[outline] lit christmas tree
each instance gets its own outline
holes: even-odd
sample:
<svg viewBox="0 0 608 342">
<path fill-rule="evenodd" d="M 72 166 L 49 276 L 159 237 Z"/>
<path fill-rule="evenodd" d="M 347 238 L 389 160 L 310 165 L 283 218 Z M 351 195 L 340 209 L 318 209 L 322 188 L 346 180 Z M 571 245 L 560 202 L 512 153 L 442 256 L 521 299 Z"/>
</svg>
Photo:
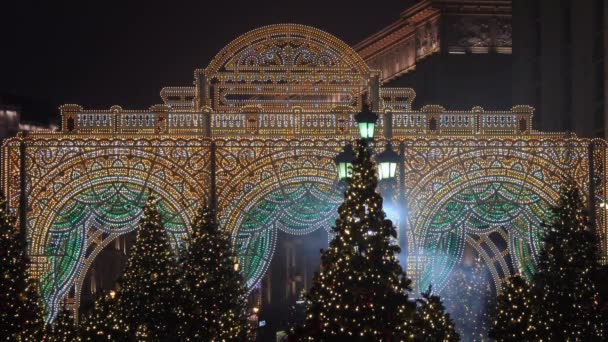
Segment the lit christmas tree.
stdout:
<svg viewBox="0 0 608 342">
<path fill-rule="evenodd" d="M 113 291 L 106 295 L 102 293 L 97 299 L 93 308 L 84 319 L 81 325 L 81 334 L 84 341 L 117 341 L 127 339 L 126 326 L 120 318 L 118 313 L 120 310 L 116 303 L 115 293 Z"/>
<path fill-rule="evenodd" d="M 600 268 L 598 239 L 590 227 L 581 195 L 577 187 L 571 182 L 564 186 L 558 206 L 553 209 L 553 221 L 546 226 L 546 234 L 543 239 L 544 244 L 540 254 L 537 273 L 533 277 L 535 295 L 538 299 L 536 314 L 539 336 L 544 340 L 564 340 L 597 341 L 606 339 L 606 317 L 602 317 L 599 302 L 599 293 L 593 280 L 594 273 Z"/>
<path fill-rule="evenodd" d="M 480 259 L 476 258 L 471 266 L 464 266 L 454 269 L 446 286 L 442 292 L 442 296 L 447 310 L 453 318 L 456 328 L 463 341 L 485 341 L 489 340 L 488 335 L 489 330 L 492 324 L 493 310 L 496 304 L 496 298 L 494 292 L 491 278 Z"/>
<path fill-rule="evenodd" d="M 308 301 L 306 331 L 310 340 L 350 340 L 354 339 L 375 340 L 398 340 L 411 336 L 411 321 L 414 311 L 414 303 L 408 300 L 410 281 L 401 267 L 396 257 L 401 249 L 390 240 L 396 237 L 396 231 L 391 221 L 386 219 L 382 207 L 382 198 L 376 189 L 377 183 L 375 167 L 365 142 L 359 141 L 356 151 L 352 174 L 343 204 L 338 208 L 339 216 L 333 229 L 335 236 L 328 249 L 321 254 L 321 271 L 315 275 L 312 287 L 308 294 Z"/>
<path fill-rule="evenodd" d="M 43 311 L 37 289 L 37 282 L 29 276 L 29 258 L 27 254 L 27 245 L 25 233 L 15 227 L 13 218 L 7 211 L 7 203 L 5 197 L 0 193 L 0 331 L 2 336 L 8 340 L 27 341 L 39 341 L 44 331 Z"/>
<path fill-rule="evenodd" d="M 130 254 L 124 273 L 118 281 L 120 288 L 116 295 L 117 301 L 113 311 L 124 324 L 125 330 L 130 339 L 141 340 L 174 340 L 179 338 L 177 327 L 184 316 L 181 306 L 181 285 L 178 278 L 179 274 L 176 261 L 170 247 L 167 234 L 161 221 L 161 215 L 157 207 L 155 199 L 151 196 L 144 208 L 144 212 L 138 228 L 136 242 Z"/>
<path fill-rule="evenodd" d="M 64 308 L 59 313 L 52 324 L 47 327 L 47 333 L 44 341 L 53 342 L 62 342 L 81 341 L 78 330 L 77 326 L 75 324 L 72 314 L 69 310 Z"/>
<path fill-rule="evenodd" d="M 245 340 L 249 329 L 249 324 L 247 320 L 246 301 L 247 292 L 236 262 L 236 258 L 232 251 L 230 236 L 219 227 L 210 208 L 205 205 L 194 219 L 192 227 L 192 233 L 187 249 L 182 256 L 182 282 L 186 292 L 188 316 L 182 322 L 182 330 L 187 338 L 197 341 L 224 341 Z"/>
<path fill-rule="evenodd" d="M 519 275 L 514 275 L 505 283 L 501 293 L 497 296 L 497 306 L 493 326 L 490 331 L 490 336 L 498 341 L 508 341 L 512 342 L 521 341 L 534 341 L 538 340 L 536 328 L 536 323 L 533 317 L 533 297 L 531 285 Z"/>
<path fill-rule="evenodd" d="M 414 335 L 417 341 L 441 341 L 448 342 L 459 341 L 460 339 L 450 315 L 445 312 L 445 308 L 439 296 L 431 295 L 431 287 L 427 291 L 422 293 L 422 298 L 417 300 L 419 304 L 413 323 Z"/>
</svg>

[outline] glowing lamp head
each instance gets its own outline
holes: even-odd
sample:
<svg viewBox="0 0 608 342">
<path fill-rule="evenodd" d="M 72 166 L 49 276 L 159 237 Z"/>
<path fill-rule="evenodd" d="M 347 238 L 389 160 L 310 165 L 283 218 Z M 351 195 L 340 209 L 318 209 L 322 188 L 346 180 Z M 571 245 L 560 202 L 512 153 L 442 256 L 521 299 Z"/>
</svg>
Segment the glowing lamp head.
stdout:
<svg viewBox="0 0 608 342">
<path fill-rule="evenodd" d="M 387 179 L 393 179 L 395 176 L 397 165 L 399 162 L 399 155 L 393 151 L 390 143 L 386 145 L 386 146 L 384 151 L 377 156 L 376 160 L 378 164 L 378 180 Z"/>
<path fill-rule="evenodd" d="M 357 121 L 360 133 L 362 139 L 370 140 L 374 138 L 375 126 L 376 122 L 378 118 L 378 115 L 370 110 L 369 106 L 364 100 L 363 102 L 362 111 L 355 115 L 355 120 Z"/>
<path fill-rule="evenodd" d="M 345 147 L 343 151 L 336 156 L 334 160 L 335 161 L 338 173 L 338 179 L 343 180 L 352 176 L 352 163 L 354 158 L 353 155 L 353 150 L 350 144 Z"/>
</svg>

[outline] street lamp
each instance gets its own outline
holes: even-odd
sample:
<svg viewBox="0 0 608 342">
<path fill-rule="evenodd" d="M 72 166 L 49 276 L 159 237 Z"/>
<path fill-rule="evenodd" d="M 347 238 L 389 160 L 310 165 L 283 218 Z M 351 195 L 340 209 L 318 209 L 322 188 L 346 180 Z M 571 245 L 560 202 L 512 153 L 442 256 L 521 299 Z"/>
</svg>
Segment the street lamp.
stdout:
<svg viewBox="0 0 608 342">
<path fill-rule="evenodd" d="M 376 160 L 378 164 L 378 180 L 387 179 L 393 179 L 395 176 L 397 165 L 399 162 L 399 155 L 393 151 L 390 142 L 386 146 L 384 151 L 377 156 Z"/>
<path fill-rule="evenodd" d="M 372 140 L 374 137 L 375 125 L 378 118 L 378 114 L 371 112 L 369 106 L 364 100 L 363 102 L 362 111 L 355 115 L 355 120 L 357 121 L 360 132 L 361 138 L 365 140 Z"/>
<path fill-rule="evenodd" d="M 338 173 L 338 179 L 341 181 L 352 176 L 352 163 L 354 159 L 353 154 L 353 147 L 349 144 L 345 146 L 343 151 L 336 156 L 334 160 L 336 164 Z"/>
</svg>

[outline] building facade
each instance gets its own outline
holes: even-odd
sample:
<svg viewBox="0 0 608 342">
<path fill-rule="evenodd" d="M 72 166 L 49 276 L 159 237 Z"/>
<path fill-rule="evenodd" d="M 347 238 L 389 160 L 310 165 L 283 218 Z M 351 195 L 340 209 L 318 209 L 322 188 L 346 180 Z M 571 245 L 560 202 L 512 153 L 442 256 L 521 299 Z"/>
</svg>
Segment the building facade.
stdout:
<svg viewBox="0 0 608 342">
<path fill-rule="evenodd" d="M 421 0 L 401 13 L 398 20 L 354 46 L 355 50 L 359 53 L 370 67 L 381 71 L 381 82 L 386 87 L 411 87 L 416 89 L 417 96 L 414 106 L 419 107 L 430 104 L 441 103 L 451 108 L 464 110 L 477 106 L 492 109 L 512 107 L 511 94 L 512 43 L 511 0 Z"/>
<path fill-rule="evenodd" d="M 580 136 L 605 138 L 608 126 L 607 81 L 608 38 L 607 31 L 608 6 L 604 0 L 575 1 L 571 0 L 422 0 L 404 11 L 396 22 L 354 46 L 368 64 L 373 68 L 381 70 L 383 85 L 413 87 L 417 92 L 416 106 L 421 107 L 427 104 L 441 103 L 452 108 L 466 109 L 478 104 L 486 108 L 508 107 L 512 104 L 526 104 L 535 108 L 535 126 L 545 131 L 571 131 Z"/>
<path fill-rule="evenodd" d="M 14 106 L 0 104 L 0 140 L 8 137 L 13 136 L 19 131 L 20 114 L 20 110 L 18 107 Z"/>
<path fill-rule="evenodd" d="M 498 291 L 504 279 L 517 271 L 529 276 L 533 272 L 540 245 L 541 225 L 559 198 L 560 185 L 570 178 L 591 195 L 587 197 L 592 222 L 602 238 L 602 247 L 606 250 L 606 142 L 537 131 L 532 127 L 533 109 L 525 105 L 491 112 L 477 106 L 467 110 L 451 110 L 435 104 L 413 109 L 414 89 L 382 86 L 382 72 L 371 68 L 355 50 L 330 34 L 311 27 L 287 24 L 258 28 L 230 42 L 204 69 L 195 70 L 193 86 L 165 87 L 161 92 L 162 103 L 143 110 L 127 110 L 115 105 L 105 110 L 86 109 L 74 104 L 61 106 L 61 132 L 33 132 L 10 139 L 2 146 L 2 189 L 28 238 L 34 273 L 41 281 L 41 293 L 52 318 L 61 302 L 66 300 L 78 310 L 98 255 L 114 244 L 117 255 L 126 252 L 120 245 L 135 229 L 150 191 L 158 197 L 164 223 L 174 247 L 181 245 L 188 233 L 190 220 L 202 202 L 216 206 L 221 226 L 232 234 L 247 285 L 255 289 L 271 263 L 279 234 L 303 236 L 323 229 L 330 232 L 343 194 L 337 180 L 334 157 L 349 143 L 359 137 L 354 115 L 366 100 L 379 115 L 374 149 L 381 152 L 388 142 L 401 158 L 395 182 L 386 183 L 385 205 L 398 230 L 404 265 L 419 288 L 443 288 L 452 270 L 462 262 L 466 250 L 473 250 L 483 261 Z M 285 278 L 293 281 L 293 290 L 303 275 L 285 273 Z M 292 258 L 289 250 L 283 257 Z"/>
<path fill-rule="evenodd" d="M 539 124 L 546 130 L 556 131 L 571 130 L 582 136 L 606 138 L 608 120 L 607 93 L 606 82 L 608 73 L 606 69 L 608 44 L 606 21 L 608 17 L 608 6 L 604 0 L 575 1 L 571 0 L 513 0 L 513 50 L 514 54 L 513 77 L 513 97 L 515 101 L 532 105 L 537 109 Z"/>
</svg>

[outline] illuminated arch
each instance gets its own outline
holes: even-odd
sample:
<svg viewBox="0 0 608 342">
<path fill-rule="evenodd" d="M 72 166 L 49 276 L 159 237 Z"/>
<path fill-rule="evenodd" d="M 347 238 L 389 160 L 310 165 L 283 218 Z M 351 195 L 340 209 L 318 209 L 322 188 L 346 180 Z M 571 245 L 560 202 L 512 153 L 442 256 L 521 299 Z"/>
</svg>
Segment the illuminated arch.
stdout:
<svg viewBox="0 0 608 342">
<path fill-rule="evenodd" d="M 53 317 L 61 300 L 74 285 L 78 296 L 82 276 L 103 245 L 117 236 L 135 229 L 141 215 L 141 209 L 151 192 L 159 198 L 158 204 L 172 245 L 178 246 L 186 234 L 189 221 L 200 202 L 208 200 L 209 162 L 209 152 L 205 141 L 184 140 L 176 144 L 174 140 L 169 145 L 161 139 L 150 141 L 97 141 L 98 145 L 91 146 L 89 140 L 71 141 L 50 141 L 50 146 L 33 147 L 28 160 L 31 171 L 30 188 L 31 198 L 35 199 L 28 225 L 37 228 L 29 230 L 30 252 L 37 264 L 42 296 L 48 309 L 49 318 Z"/>
<path fill-rule="evenodd" d="M 421 289 L 432 283 L 441 290 L 453 268 L 461 259 L 464 245 L 468 244 L 480 254 L 494 280 L 495 286 L 500 290 L 502 280 L 511 274 L 512 268 L 528 276 L 532 274 L 540 248 L 541 224 L 549 218 L 549 208 L 554 205 L 559 193 L 553 190 L 545 191 L 530 182 L 523 185 L 516 174 L 498 178 L 490 176 L 473 179 L 461 184 L 447 184 L 451 189 L 450 193 L 436 202 L 432 208 L 420 215 L 426 219 L 419 224 L 427 229 L 418 232 L 420 238 L 417 248 L 431 256 L 421 280 Z M 498 249 L 495 238 L 503 240 L 508 247 L 504 250 Z M 507 250 L 512 260 L 501 254 Z"/>
<path fill-rule="evenodd" d="M 333 226 L 342 197 L 336 183 L 336 172 L 333 160 L 340 143 L 332 140 L 326 147 L 314 146 L 313 141 L 278 141 L 268 144 L 264 141 L 254 140 L 236 146 L 235 141 L 230 140 L 223 143 L 218 149 L 218 177 L 222 185 L 218 187 L 219 191 L 220 223 L 232 234 L 241 262 L 243 273 L 250 288 L 257 284 L 268 268 L 275 249 L 276 237 L 279 230 L 291 234 L 303 235 L 321 228 L 328 230 Z"/>
<path fill-rule="evenodd" d="M 419 146 L 410 157 L 409 172 L 421 178 L 413 177 L 408 197 L 414 202 L 410 204 L 410 223 L 413 227 L 409 248 L 425 260 L 424 271 L 420 276 L 418 286 L 422 289 L 430 284 L 439 289 L 443 287 L 453 267 L 461 260 L 464 244 L 468 244 L 480 254 L 494 280 L 496 289 L 500 290 L 502 280 L 516 271 L 528 276 L 533 273 L 537 255 L 540 248 L 541 223 L 550 218 L 550 207 L 555 205 L 559 197 L 560 184 L 570 177 L 574 178 L 581 187 L 586 185 L 586 146 L 584 141 L 565 142 L 524 140 L 488 140 L 470 144 L 466 141 L 424 143 L 425 147 Z M 497 242 L 506 244 L 500 249 Z M 536 145 L 542 145 L 544 149 L 536 149 Z"/>
</svg>

